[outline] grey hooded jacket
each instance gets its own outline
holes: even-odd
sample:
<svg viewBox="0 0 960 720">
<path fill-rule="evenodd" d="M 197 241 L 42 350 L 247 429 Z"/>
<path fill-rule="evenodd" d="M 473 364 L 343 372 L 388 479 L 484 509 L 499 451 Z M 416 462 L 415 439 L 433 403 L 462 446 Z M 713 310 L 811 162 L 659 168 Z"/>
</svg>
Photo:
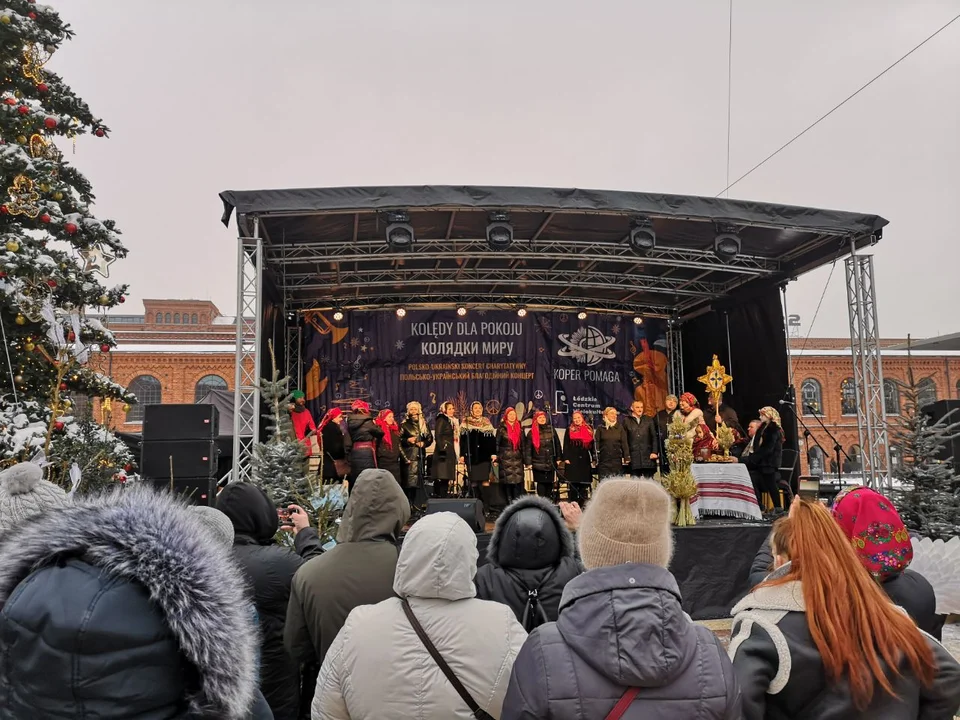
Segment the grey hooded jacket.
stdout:
<svg viewBox="0 0 960 720">
<path fill-rule="evenodd" d="M 683 611 L 677 582 L 665 568 L 643 564 L 625 564 L 591 570 L 570 581 L 563 592 L 558 622 L 541 626 L 531 633 L 517 658 L 504 703 L 503 720 L 530 720 L 547 717 L 562 720 L 603 720 L 630 686 L 641 690 L 622 719 L 655 718 L 659 720 L 740 720 L 740 694 L 729 659 L 712 631 L 694 624 Z"/>
</svg>

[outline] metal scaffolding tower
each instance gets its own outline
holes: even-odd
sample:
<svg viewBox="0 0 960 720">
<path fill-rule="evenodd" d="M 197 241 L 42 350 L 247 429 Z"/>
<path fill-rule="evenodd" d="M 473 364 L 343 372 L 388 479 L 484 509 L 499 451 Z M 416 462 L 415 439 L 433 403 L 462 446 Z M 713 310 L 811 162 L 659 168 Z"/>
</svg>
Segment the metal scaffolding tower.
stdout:
<svg viewBox="0 0 960 720">
<path fill-rule="evenodd" d="M 244 237 L 242 226 L 238 240 L 238 263 L 236 337 L 235 396 L 233 438 L 233 481 L 248 481 L 252 479 L 253 447 L 259 438 L 260 398 L 258 375 L 260 364 L 261 332 L 261 300 L 263 253 L 259 219 L 254 216 L 252 237 Z"/>
<path fill-rule="evenodd" d="M 857 255 L 855 243 L 851 242 L 851 255 L 845 261 L 851 345 L 857 401 L 858 427 L 864 478 L 867 485 L 878 490 L 891 488 L 892 482 L 888 470 L 890 466 L 887 430 L 884 403 L 883 378 L 877 314 L 873 255 Z"/>
<path fill-rule="evenodd" d="M 679 396 L 683 391 L 684 383 L 682 353 L 682 333 L 680 325 L 674 318 L 668 321 L 667 333 L 669 372 L 668 380 L 670 393 Z"/>
</svg>

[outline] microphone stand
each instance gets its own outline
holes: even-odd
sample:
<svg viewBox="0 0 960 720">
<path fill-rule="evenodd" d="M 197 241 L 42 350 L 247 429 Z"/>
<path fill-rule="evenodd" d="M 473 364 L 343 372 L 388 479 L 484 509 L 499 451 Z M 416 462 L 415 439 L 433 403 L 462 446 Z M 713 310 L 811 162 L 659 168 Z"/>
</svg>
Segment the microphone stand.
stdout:
<svg viewBox="0 0 960 720">
<path fill-rule="evenodd" d="M 837 439 L 827 428 L 820 417 L 816 412 L 810 412 L 818 424 L 831 441 L 833 441 L 837 476 L 837 483 L 838 489 L 842 484 L 841 456 L 847 460 L 852 461 Z M 806 431 L 810 431 L 801 419 L 801 423 Z M 814 437 L 814 441 L 823 452 L 822 445 L 821 447 Z M 794 416 L 799 418 L 799 414 L 794 410 Z M 806 409 L 813 411 L 808 405 Z"/>
</svg>

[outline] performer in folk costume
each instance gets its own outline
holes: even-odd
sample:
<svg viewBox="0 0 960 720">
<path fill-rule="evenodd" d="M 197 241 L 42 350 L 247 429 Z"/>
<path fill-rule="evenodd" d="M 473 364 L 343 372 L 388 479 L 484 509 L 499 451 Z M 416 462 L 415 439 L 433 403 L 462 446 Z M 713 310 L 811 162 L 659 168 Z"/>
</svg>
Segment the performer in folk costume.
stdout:
<svg viewBox="0 0 960 720">
<path fill-rule="evenodd" d="M 631 464 L 630 448 L 627 434 L 623 424 L 619 422 L 617 409 L 608 406 L 603 412 L 603 423 L 596 433 L 596 442 L 598 450 L 598 462 L 597 469 L 600 480 L 609 477 L 623 474 L 623 466 Z"/>
<path fill-rule="evenodd" d="M 636 399 L 631 405 L 631 414 L 624 419 L 624 427 L 627 434 L 630 448 L 631 466 L 631 474 L 638 477 L 653 478 L 657 470 L 658 444 L 655 419 L 644 415 L 644 402 Z"/>
<path fill-rule="evenodd" d="M 764 492 L 769 493 L 775 509 L 780 510 L 784 508 L 780 498 L 779 485 L 780 476 L 779 471 L 782 460 L 782 453 L 785 436 L 782 428 L 780 415 L 774 407 L 767 406 L 760 410 L 760 425 L 752 441 L 752 452 L 740 459 L 747 467 L 753 481 L 759 502 Z"/>
<path fill-rule="evenodd" d="M 402 454 L 402 450 L 399 427 L 395 419 L 395 414 L 391 408 L 381 410 L 374 422 L 383 434 L 376 442 L 376 453 L 377 467 L 389 471 L 394 477 L 399 485 L 403 486 L 401 467 L 401 463 L 406 464 L 406 456 Z"/>
<path fill-rule="evenodd" d="M 449 497 L 449 481 L 455 481 L 460 450 L 459 443 L 459 423 L 455 417 L 455 407 L 452 402 L 446 401 L 440 407 L 440 412 L 435 423 L 434 434 L 436 443 L 432 465 L 432 475 L 434 483 L 433 496 L 439 498 Z"/>
<path fill-rule="evenodd" d="M 400 425 L 400 438 L 402 451 L 408 463 L 401 465 L 403 480 L 404 491 L 412 507 L 417 504 L 417 493 L 421 482 L 426 476 L 426 450 L 434 441 L 433 435 L 429 428 L 423 415 L 421 403 L 413 401 L 407 404 L 405 417 Z"/>
<path fill-rule="evenodd" d="M 312 455 L 312 445 L 311 436 L 317 429 L 311 413 L 305 406 L 305 395 L 303 391 L 299 390 L 295 390 L 292 394 L 293 403 L 289 405 L 289 409 L 296 437 L 304 446 L 307 456 Z"/>
<path fill-rule="evenodd" d="M 556 495 L 554 491 L 557 464 L 562 461 L 561 456 L 561 447 L 558 435 L 549 422 L 547 413 L 540 411 L 535 411 L 533 421 L 529 434 L 524 438 L 524 464 L 532 469 L 537 495 L 541 497 L 552 498 Z"/>
<path fill-rule="evenodd" d="M 665 397 L 665 408 L 658 411 L 655 417 L 658 442 L 658 452 L 661 475 L 666 475 L 670 472 L 669 461 L 669 457 L 666 444 L 669 436 L 668 431 L 668 427 L 678 409 L 679 398 L 676 395 L 670 394 Z"/>
<path fill-rule="evenodd" d="M 346 460 L 347 454 L 343 431 L 341 425 L 343 414 L 339 408 L 333 408 L 325 414 L 320 423 L 317 434 L 319 439 L 322 462 L 320 468 L 321 479 L 327 484 L 343 479 L 350 472 Z"/>
<path fill-rule="evenodd" d="M 505 496 L 508 504 L 524 494 L 523 430 L 515 409 L 510 406 L 504 413 L 496 435 L 496 442 L 497 452 L 493 460 L 498 463 L 500 484 L 504 487 Z"/>
<path fill-rule="evenodd" d="M 350 472 L 351 486 L 363 469 L 377 468 L 376 455 L 376 441 L 383 435 L 383 431 L 376 425 L 370 414 L 370 407 L 368 403 L 362 400 L 355 400 L 350 407 L 352 411 L 348 417 L 347 424 L 350 441 Z"/>
<path fill-rule="evenodd" d="M 716 440 L 709 428 L 705 423 L 703 411 L 699 408 L 699 404 L 693 393 L 685 392 L 680 396 L 679 408 L 687 428 L 687 437 L 692 440 L 693 444 L 692 450 L 695 461 L 701 460 L 707 451 L 711 452 L 719 449 Z"/>
<path fill-rule="evenodd" d="M 461 449 L 467 468 L 467 477 L 473 496 L 479 498 L 481 486 L 488 481 L 490 476 L 492 459 L 496 454 L 496 430 L 487 418 L 483 414 L 484 408 L 480 402 L 473 402 L 470 408 L 470 413 L 461 425 Z"/>
<path fill-rule="evenodd" d="M 563 474 L 567 485 L 568 501 L 583 504 L 586 500 L 592 487 L 593 475 L 594 432 L 586 422 L 581 412 L 575 411 L 572 415 L 571 424 L 567 431 L 563 449 Z"/>
</svg>

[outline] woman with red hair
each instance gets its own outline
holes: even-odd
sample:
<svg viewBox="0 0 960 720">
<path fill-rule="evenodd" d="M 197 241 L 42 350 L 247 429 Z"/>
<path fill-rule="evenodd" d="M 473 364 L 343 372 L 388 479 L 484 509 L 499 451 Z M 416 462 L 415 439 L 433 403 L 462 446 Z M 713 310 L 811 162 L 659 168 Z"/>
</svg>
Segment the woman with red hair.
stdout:
<svg viewBox="0 0 960 720">
<path fill-rule="evenodd" d="M 377 447 L 376 454 L 377 467 L 386 470 L 391 473 L 399 484 L 403 486 L 401 467 L 401 461 L 406 462 L 406 458 L 401 451 L 400 430 L 395 418 L 395 413 L 391 408 L 381 410 L 374 422 L 383 434 L 376 442 Z"/>
<path fill-rule="evenodd" d="M 846 537 L 823 505 L 798 498 L 791 507 L 790 517 L 781 519 L 774 528 L 773 545 L 776 571 L 733 608 L 734 618 L 729 652 L 742 690 L 744 720 L 843 718 L 847 720 L 949 720 L 960 707 L 960 665 L 940 644 L 917 628 L 909 616 L 891 603 L 863 566 Z"/>
<path fill-rule="evenodd" d="M 505 497 L 508 504 L 524 494 L 523 430 L 516 411 L 513 407 L 508 407 L 504 413 L 496 435 L 497 455 L 493 458 L 498 468 L 499 482 L 504 488 Z"/>
</svg>

